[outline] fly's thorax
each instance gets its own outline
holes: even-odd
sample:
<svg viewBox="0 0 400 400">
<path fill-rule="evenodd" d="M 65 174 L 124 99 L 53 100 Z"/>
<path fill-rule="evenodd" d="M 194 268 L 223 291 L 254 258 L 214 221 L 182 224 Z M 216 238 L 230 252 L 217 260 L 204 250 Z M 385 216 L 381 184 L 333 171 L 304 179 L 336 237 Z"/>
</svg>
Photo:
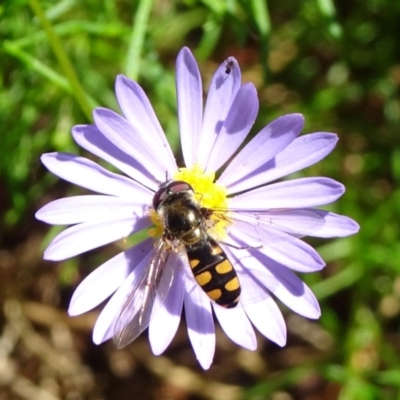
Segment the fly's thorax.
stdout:
<svg viewBox="0 0 400 400">
<path fill-rule="evenodd" d="M 148 213 L 155 226 L 149 230 L 149 235 L 153 237 L 162 236 L 171 243 L 178 240 L 184 245 L 196 244 L 206 236 L 210 235 L 218 240 L 223 240 L 226 236 L 226 229 L 230 223 L 224 212 L 228 206 L 228 200 L 226 190 L 215 182 L 215 173 L 204 173 L 196 163 L 191 169 L 181 168 L 175 175 L 175 180 L 170 180 L 162 183 L 153 198 L 153 209 Z"/>
<path fill-rule="evenodd" d="M 160 188 L 161 194 L 159 193 L 154 197 L 156 198 L 155 205 L 158 203 L 156 210 L 161 220 L 164 230 L 164 234 L 165 238 L 171 241 L 178 239 L 185 245 L 190 245 L 198 242 L 204 235 L 202 210 L 194 197 L 193 191 L 189 185 L 179 182 L 170 182 L 165 188 L 165 193 L 162 192 L 164 187 Z"/>
</svg>

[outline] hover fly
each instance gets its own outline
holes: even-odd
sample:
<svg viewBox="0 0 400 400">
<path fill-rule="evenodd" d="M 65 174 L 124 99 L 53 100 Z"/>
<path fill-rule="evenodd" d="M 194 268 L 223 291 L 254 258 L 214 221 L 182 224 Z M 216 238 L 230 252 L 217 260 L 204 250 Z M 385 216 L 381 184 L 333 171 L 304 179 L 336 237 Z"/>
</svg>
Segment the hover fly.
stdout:
<svg viewBox="0 0 400 400">
<path fill-rule="evenodd" d="M 161 217 L 165 228 L 164 239 L 169 243 L 176 241 L 182 245 L 186 251 L 189 264 L 196 280 L 209 297 L 219 305 L 228 308 L 235 307 L 238 302 L 240 294 L 240 285 L 235 271 L 225 253 L 213 238 L 207 233 L 209 226 L 211 210 L 200 207 L 194 196 L 194 191 L 188 183 L 181 181 L 171 181 L 163 185 L 153 198 L 153 207 Z"/>
<path fill-rule="evenodd" d="M 157 292 L 165 298 L 174 277 L 174 270 L 168 262 L 172 252 L 181 252 L 186 254 L 187 260 L 196 281 L 211 300 L 219 306 L 226 308 L 236 307 L 240 300 L 241 288 L 237 273 L 225 252 L 217 242 L 208 232 L 213 223 L 212 218 L 219 211 L 202 207 L 196 199 L 192 186 L 186 182 L 170 180 L 162 184 L 153 197 L 153 208 L 159 217 L 164 229 L 162 236 L 156 243 L 154 251 L 147 266 L 143 270 L 137 282 L 127 297 L 114 327 L 114 342 L 118 348 L 124 347 L 132 341 L 148 327 Z M 244 218 L 253 218 L 250 228 L 262 229 L 261 225 L 279 220 L 279 213 L 286 210 L 271 210 L 267 211 L 245 210 L 235 211 L 230 210 L 219 210 L 221 216 L 228 212 Z M 310 210 L 302 210 L 310 215 L 300 216 L 306 223 L 315 228 L 316 224 L 323 223 L 323 217 Z M 288 232 L 289 228 L 282 226 L 280 230 Z M 302 233 L 290 232 L 294 235 L 302 237 Z"/>
</svg>

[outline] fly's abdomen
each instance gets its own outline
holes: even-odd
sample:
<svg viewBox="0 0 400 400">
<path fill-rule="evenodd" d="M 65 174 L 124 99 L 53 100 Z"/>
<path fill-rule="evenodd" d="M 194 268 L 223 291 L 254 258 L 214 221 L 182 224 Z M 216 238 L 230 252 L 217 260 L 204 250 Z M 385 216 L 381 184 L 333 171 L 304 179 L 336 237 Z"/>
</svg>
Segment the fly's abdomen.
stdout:
<svg viewBox="0 0 400 400">
<path fill-rule="evenodd" d="M 226 308 L 232 308 L 236 306 L 239 300 L 241 290 L 239 281 L 236 272 L 227 257 L 225 253 L 213 238 L 207 236 L 205 240 L 203 240 L 192 246 L 186 246 L 186 249 L 190 265 L 195 278 L 198 283 L 209 297 L 219 305 Z"/>
</svg>

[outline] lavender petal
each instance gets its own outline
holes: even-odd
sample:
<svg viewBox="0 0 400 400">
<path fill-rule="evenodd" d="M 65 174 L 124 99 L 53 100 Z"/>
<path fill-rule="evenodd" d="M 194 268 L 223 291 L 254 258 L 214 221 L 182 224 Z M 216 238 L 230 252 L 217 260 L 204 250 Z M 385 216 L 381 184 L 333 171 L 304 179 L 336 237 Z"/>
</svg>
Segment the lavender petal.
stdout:
<svg viewBox="0 0 400 400">
<path fill-rule="evenodd" d="M 46 260 L 58 261 L 66 259 L 115 241 L 127 237 L 134 232 L 145 228 L 151 225 L 150 219 L 147 217 L 144 218 L 140 216 L 136 221 L 133 217 L 114 220 L 106 220 L 82 223 L 68 228 L 55 237 L 45 251 L 44 256 Z"/>
<path fill-rule="evenodd" d="M 202 95 L 202 85 L 200 73 L 196 61 L 188 48 L 185 47 L 179 52 L 176 63 L 176 87 L 179 122 L 182 151 L 186 166 L 189 168 L 196 162 L 196 155 L 201 129 L 203 108 Z"/>
<path fill-rule="evenodd" d="M 284 149 L 260 168 L 255 170 L 243 179 L 235 183 L 229 187 L 229 193 L 234 193 L 243 190 L 242 187 L 250 188 L 260 186 L 301 170 L 318 162 L 329 154 L 335 146 L 338 140 L 337 134 L 320 132 L 306 135 L 299 136 Z"/>
<path fill-rule="evenodd" d="M 206 168 L 206 171 L 217 171 L 238 149 L 243 142 L 253 125 L 259 109 L 259 105 L 256 88 L 249 83 L 240 87 L 234 99 L 213 147 L 209 156 Z"/>
<path fill-rule="evenodd" d="M 152 150 L 143 139 L 138 131 L 129 122 L 113 111 L 103 108 L 95 108 L 93 115 L 96 125 L 106 138 L 122 151 L 129 155 L 138 163 L 146 166 L 149 173 L 155 181 L 161 182 L 165 180 L 166 168 L 162 158 L 156 157 Z M 171 173 L 176 171 L 166 171 Z"/>
<path fill-rule="evenodd" d="M 185 275 L 180 273 L 177 269 L 175 278 L 165 300 L 163 302 L 159 295 L 156 299 L 158 305 L 154 306 L 156 310 L 153 312 L 149 327 L 149 340 L 153 354 L 158 355 L 162 354 L 171 342 L 177 331 L 181 318 L 183 303 L 185 283 L 181 279 L 185 279 Z"/>
<path fill-rule="evenodd" d="M 242 191 L 249 189 L 253 187 L 252 179 L 265 171 L 270 161 L 274 157 L 286 147 L 298 136 L 302 129 L 304 124 L 304 117 L 300 114 L 289 114 L 276 119 L 259 132 L 239 153 L 227 167 L 220 176 L 218 182 L 226 187 L 230 193 Z"/>
<path fill-rule="evenodd" d="M 272 229 L 265 230 L 257 228 L 241 223 L 237 223 L 231 227 L 229 235 L 230 239 L 233 239 L 238 246 L 245 246 L 249 243 L 254 244 L 258 242 L 261 247 L 249 250 L 252 255 L 256 253 L 261 253 L 266 255 L 277 262 L 282 264 L 294 270 L 308 273 L 320 270 L 326 265 L 314 248 L 303 241 L 286 233 Z"/>
<path fill-rule="evenodd" d="M 151 199 L 148 195 L 142 202 L 135 202 L 126 198 L 102 195 L 82 195 L 58 199 L 47 204 L 38 211 L 35 215 L 36 218 L 49 224 L 58 225 L 68 225 L 97 220 L 98 221 L 105 219 L 115 219 L 128 218 L 134 215 L 144 215 L 143 204 L 150 203 Z"/>
<path fill-rule="evenodd" d="M 331 203 L 337 199 L 344 193 L 345 189 L 343 185 L 336 181 L 328 178 L 320 177 L 315 177 L 311 178 L 302 178 L 285 181 L 268 185 L 233 197 L 230 202 L 230 206 L 234 209 L 274 209 L 297 208 L 305 208 L 323 205 Z"/>
<path fill-rule="evenodd" d="M 232 248 L 230 250 L 245 270 L 250 274 L 255 270 L 254 279 L 267 289 L 288 307 L 292 310 L 300 315 L 313 319 L 319 318 L 320 314 L 320 310 L 318 302 L 314 295 L 307 285 L 303 282 L 290 270 L 285 266 L 269 258 L 260 252 L 254 252 L 250 258 L 246 251 Z M 265 278 L 259 280 L 259 276 L 265 276 Z"/>
<path fill-rule="evenodd" d="M 228 309 L 219 306 L 213 303 L 213 308 L 216 316 L 221 326 L 228 337 L 237 344 L 246 349 L 254 351 L 257 347 L 257 342 L 254 330 L 246 314 L 242 308 L 238 306 L 234 308 Z"/>
<path fill-rule="evenodd" d="M 148 172 L 147 168 L 140 163 L 124 151 L 121 150 L 106 138 L 98 129 L 95 125 L 78 125 L 73 127 L 72 134 L 77 144 L 91 153 L 108 162 L 133 179 L 136 185 L 142 187 L 144 186 L 154 191 L 158 190 L 159 182 L 155 180 L 153 175 Z"/>
<path fill-rule="evenodd" d="M 41 160 L 48 170 L 59 177 L 67 181 L 96 192 L 115 196 L 136 198 L 138 195 L 139 186 L 131 180 L 123 176 L 110 172 L 99 165 L 88 159 L 70 154 L 64 153 L 48 153 L 41 156 Z"/>
<path fill-rule="evenodd" d="M 174 156 L 164 133 L 147 96 L 141 87 L 135 82 L 120 74 L 116 80 L 116 94 L 119 105 L 126 118 L 140 135 L 142 139 L 151 150 L 151 154 L 156 154 L 158 158 L 162 159 L 166 171 L 171 175 L 177 168 Z"/>
<path fill-rule="evenodd" d="M 211 308 L 210 300 L 200 288 L 193 278 L 185 280 L 186 285 L 184 299 L 185 311 L 188 333 L 192 346 L 196 355 L 196 357 L 203 369 L 208 369 L 211 365 L 214 356 L 215 348 L 215 331 Z"/>
<path fill-rule="evenodd" d="M 308 234 L 311 236 L 324 238 L 337 237 L 344 237 L 355 234 L 359 231 L 360 227 L 355 221 L 345 216 L 322 210 L 313 209 L 313 211 L 319 214 L 324 218 L 325 222 L 320 228 L 313 232 Z"/>
<path fill-rule="evenodd" d="M 197 151 L 197 156 L 196 160 L 201 167 L 205 168 L 212 149 L 222 127 L 234 99 L 241 85 L 241 75 L 240 68 L 236 60 L 231 56 L 228 61 L 232 64 L 231 69 L 231 73 L 226 74 L 226 62 L 221 64 L 213 76 L 209 90 L 205 107 L 202 128 Z"/>
</svg>

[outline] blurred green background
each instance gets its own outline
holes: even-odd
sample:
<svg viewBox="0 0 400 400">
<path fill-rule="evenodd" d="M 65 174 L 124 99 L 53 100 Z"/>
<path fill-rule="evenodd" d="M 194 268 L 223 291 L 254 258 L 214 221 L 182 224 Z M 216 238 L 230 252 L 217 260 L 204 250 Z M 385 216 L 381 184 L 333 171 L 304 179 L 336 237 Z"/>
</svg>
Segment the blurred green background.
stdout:
<svg viewBox="0 0 400 400">
<path fill-rule="evenodd" d="M 400 399 L 400 255 L 399 230 L 400 202 L 400 98 L 400 2 L 391 0 L 284 0 L 280 1 L 252 0 L 104 0 L 5 0 L 0 5 L 0 314 L 0 399 L 78 400 L 83 399 L 216 399 L 282 400 L 301 399 Z M 253 353 L 238 348 L 217 328 L 217 349 L 214 363 L 209 371 L 202 371 L 194 359 L 183 321 L 175 339 L 162 357 L 151 356 L 146 333 L 125 350 L 117 351 L 111 341 L 97 347 L 91 343 L 91 332 L 98 310 L 77 318 L 68 318 L 65 311 L 74 288 L 91 270 L 125 246 L 121 242 L 61 263 L 42 262 L 42 250 L 60 228 L 51 228 L 34 220 L 34 212 L 48 201 L 82 191 L 48 174 L 38 160 L 41 154 L 52 150 L 85 154 L 74 143 L 70 134 L 72 125 L 91 122 L 91 108 L 101 105 L 118 111 L 113 88 L 116 74 L 123 73 L 140 82 L 147 93 L 175 151 L 179 151 L 175 100 L 174 65 L 176 55 L 182 45 L 190 46 L 199 63 L 206 88 L 217 65 L 232 54 L 241 64 L 244 82 L 254 82 L 260 97 L 260 111 L 254 132 L 281 114 L 300 111 L 307 118 L 304 132 L 325 131 L 337 132 L 341 140 L 333 153 L 319 164 L 301 172 L 301 176 L 324 175 L 345 183 L 348 192 L 330 209 L 353 217 L 361 226 L 360 233 L 351 238 L 313 242 L 329 265 L 319 274 L 302 276 L 320 299 L 322 314 L 320 321 L 309 321 L 284 310 L 288 328 L 288 344 L 283 350 L 259 336 L 259 349 Z"/>
</svg>

